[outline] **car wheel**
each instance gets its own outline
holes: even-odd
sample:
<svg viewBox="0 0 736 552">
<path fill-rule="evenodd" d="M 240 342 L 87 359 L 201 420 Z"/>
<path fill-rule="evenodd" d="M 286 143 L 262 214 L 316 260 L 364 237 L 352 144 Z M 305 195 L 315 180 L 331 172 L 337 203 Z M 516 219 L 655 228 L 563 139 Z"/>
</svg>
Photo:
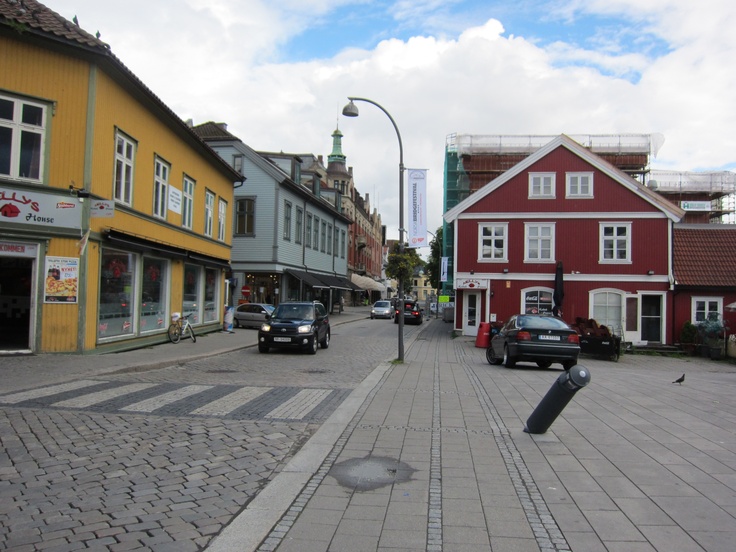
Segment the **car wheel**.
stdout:
<svg viewBox="0 0 736 552">
<path fill-rule="evenodd" d="M 566 371 L 577 364 L 576 361 L 570 360 L 566 361 L 563 361 L 562 364 L 563 367 Z"/>
<path fill-rule="evenodd" d="M 374 315 L 372 314 L 371 313 L 370 319 L 373 320 L 374 319 Z"/>
<path fill-rule="evenodd" d="M 511 368 L 515 366 L 516 362 L 514 358 L 509 355 L 508 345 L 504 345 L 504 355 L 503 362 L 506 367 Z"/>
<path fill-rule="evenodd" d="M 502 363 L 502 359 L 497 356 L 494 351 L 492 346 L 489 346 L 486 350 L 486 357 L 489 364 L 494 365 L 499 365 Z"/>
<path fill-rule="evenodd" d="M 234 320 L 234 324 L 235 328 L 241 328 L 239 320 L 236 317 Z"/>
<path fill-rule="evenodd" d="M 265 345 L 261 344 L 259 344 L 258 347 L 259 352 L 262 353 L 268 353 L 269 351 L 269 347 Z"/>
<path fill-rule="evenodd" d="M 329 347 L 330 339 L 330 333 L 329 328 L 326 333 L 325 338 L 320 342 L 320 346 L 322 349 L 326 349 Z"/>
<path fill-rule="evenodd" d="M 539 368 L 546 369 L 550 367 L 552 363 L 549 361 L 537 361 L 537 365 Z"/>
<path fill-rule="evenodd" d="M 314 355 L 312 354 L 316 354 L 319 345 L 318 340 L 318 335 L 316 332 L 313 336 L 312 340 L 309 342 L 308 347 L 308 353 Z"/>
</svg>

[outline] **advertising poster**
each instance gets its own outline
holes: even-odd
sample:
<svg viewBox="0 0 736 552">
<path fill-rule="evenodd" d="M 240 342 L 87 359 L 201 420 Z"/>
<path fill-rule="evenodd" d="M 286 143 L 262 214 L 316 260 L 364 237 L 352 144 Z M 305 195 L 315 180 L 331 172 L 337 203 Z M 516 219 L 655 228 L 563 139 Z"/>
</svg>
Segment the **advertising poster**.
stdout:
<svg viewBox="0 0 736 552">
<path fill-rule="evenodd" d="M 78 301 L 78 287 L 79 259 L 66 257 L 47 257 L 45 267 L 46 279 L 45 277 L 44 303 L 59 303 L 76 304 Z"/>
<path fill-rule="evenodd" d="M 426 213 L 426 187 L 427 169 L 408 169 L 409 181 L 409 185 L 408 189 L 410 210 L 409 211 L 408 247 L 413 248 L 424 247 L 428 245 L 427 238 Z"/>
</svg>

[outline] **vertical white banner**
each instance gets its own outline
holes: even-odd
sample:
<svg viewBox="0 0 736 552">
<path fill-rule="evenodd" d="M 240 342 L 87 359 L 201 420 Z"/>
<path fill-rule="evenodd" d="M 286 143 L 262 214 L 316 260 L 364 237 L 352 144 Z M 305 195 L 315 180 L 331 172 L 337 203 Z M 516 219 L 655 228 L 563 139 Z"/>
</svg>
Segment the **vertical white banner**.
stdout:
<svg viewBox="0 0 736 552">
<path fill-rule="evenodd" d="M 408 247 L 413 248 L 425 247 L 428 246 L 426 217 L 427 217 L 426 198 L 426 188 L 427 169 L 408 169 L 408 185 L 409 225 L 407 238 L 408 242 Z"/>
<path fill-rule="evenodd" d="M 441 270 L 440 281 L 443 282 L 447 282 L 448 280 L 448 270 L 449 258 L 447 257 L 442 257 L 441 260 Z"/>
</svg>

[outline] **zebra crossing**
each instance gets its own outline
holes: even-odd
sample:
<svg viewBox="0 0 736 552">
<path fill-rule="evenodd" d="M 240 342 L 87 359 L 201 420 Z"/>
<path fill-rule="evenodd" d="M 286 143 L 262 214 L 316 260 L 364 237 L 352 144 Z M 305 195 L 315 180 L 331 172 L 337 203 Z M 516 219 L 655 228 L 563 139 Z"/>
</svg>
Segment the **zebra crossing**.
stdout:
<svg viewBox="0 0 736 552">
<path fill-rule="evenodd" d="M 287 387 L 262 387 L 227 385 L 214 385 L 163 383 L 132 383 L 128 382 L 85 379 L 0 395 L 0 406 L 11 406 L 25 408 L 67 409 L 124 414 L 146 414 L 168 416 L 183 416 L 214 417 L 239 420 L 296 421 L 314 422 L 325 420 L 349 393 L 351 389 L 326 389 Z"/>
</svg>

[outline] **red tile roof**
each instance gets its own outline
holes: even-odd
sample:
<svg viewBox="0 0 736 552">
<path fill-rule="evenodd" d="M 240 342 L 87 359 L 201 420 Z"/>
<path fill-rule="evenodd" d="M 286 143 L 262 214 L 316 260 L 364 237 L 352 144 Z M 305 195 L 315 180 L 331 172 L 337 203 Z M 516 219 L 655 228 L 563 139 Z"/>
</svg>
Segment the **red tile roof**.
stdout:
<svg viewBox="0 0 736 552">
<path fill-rule="evenodd" d="M 675 284 L 681 286 L 736 287 L 736 225 L 676 225 L 674 229 L 674 240 L 673 247 Z"/>
</svg>

